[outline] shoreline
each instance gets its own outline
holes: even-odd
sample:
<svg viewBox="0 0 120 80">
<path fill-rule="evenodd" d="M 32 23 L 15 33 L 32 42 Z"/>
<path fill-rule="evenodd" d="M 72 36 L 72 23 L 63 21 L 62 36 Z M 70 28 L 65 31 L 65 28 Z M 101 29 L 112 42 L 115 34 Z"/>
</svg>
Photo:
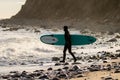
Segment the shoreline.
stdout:
<svg viewBox="0 0 120 80">
<path fill-rule="evenodd" d="M 27 67 L 23 66 L 25 68 L 20 67 L 22 66 L 16 67 L 16 66 L 13 67 L 12 65 L 11 69 L 13 69 L 15 67 L 20 70 L 18 71 L 19 70 L 9 70 L 11 71 L 7 74 L 2 74 L 4 75 L 0 76 L 1 77 L 5 76 L 4 77 L 9 75 L 9 76 L 11 75 L 12 76 L 14 75 L 15 77 L 17 73 L 18 76 L 18 74 L 20 75 L 21 73 L 21 76 L 23 72 L 26 72 L 27 73 L 26 76 L 34 74 L 36 74 L 35 70 L 36 71 L 38 72 L 36 73 L 41 73 L 40 70 L 41 72 L 42 70 L 42 74 L 46 74 L 46 76 L 50 76 L 52 79 L 54 75 L 57 79 L 59 77 L 55 76 L 56 71 L 57 72 L 60 72 L 61 74 L 61 78 L 60 75 L 58 80 L 64 80 L 66 74 L 66 79 L 67 78 L 69 78 L 71 80 L 101 80 L 102 78 L 111 77 L 116 80 L 119 80 L 120 72 L 116 72 L 116 70 L 120 70 L 120 58 L 116 59 L 112 59 L 111 62 L 99 64 L 98 65 L 96 64 L 92 64 L 97 67 L 92 67 L 88 66 L 90 67 L 86 66 L 80 67 L 81 64 L 77 63 L 77 64 L 72 65 L 72 63 L 69 63 L 65 65 L 63 64 L 62 66 L 61 64 L 56 66 L 55 65 L 51 66 L 34 66 L 34 65 L 30 67 L 30 66 Z M 95 68 L 99 70 L 88 71 L 92 69 L 88 69 L 91 68 L 95 69 L 93 68 Z M 62 74 L 65 73 L 64 77 L 62 77 Z M 71 74 L 75 75 L 70 77 Z M 99 69 L 98 66 L 101 66 Z M 36 76 L 33 77 L 37 78 Z M 111 66 L 111 67 L 109 66 L 110 64 Z M 81 70 L 80 71 L 80 72 L 77 71 Z M 49 75 L 50 73 L 51 75 L 51 76 Z M 68 74 L 69 77 L 67 77 Z M 68 67 L 68 71 L 67 69 Z M 44 78 L 46 78 L 45 76 Z M 12 79 L 14 79 L 13 77 Z M 35 78 L 34 80 L 36 80 Z"/>
<path fill-rule="evenodd" d="M 107 76 L 111 76 L 109 74 L 111 71 L 114 77 L 115 74 L 117 76 L 112 78 L 118 78 L 116 77 L 120 74 L 118 73 L 113 72 L 118 70 L 118 72 L 119 72 L 120 66 L 120 47 L 119 49 L 120 43 L 120 34 L 118 33 L 99 33 L 88 31 L 82 31 L 83 33 L 71 30 L 72 34 L 74 33 L 78 34 L 95 36 L 98 40 L 93 44 L 84 46 L 74 47 L 73 51 L 77 57 L 78 59 L 78 63 L 73 65 L 71 60 L 73 60 L 69 54 L 67 54 L 67 57 L 66 64 L 63 64 L 59 63 L 60 58 L 61 59 L 63 47 L 60 47 L 48 45 L 41 43 L 39 39 L 40 35 L 47 34 L 62 33 L 62 31 L 58 29 L 52 30 L 41 29 L 35 28 L 36 29 L 29 28 L 26 26 L 28 28 L 14 28 L 16 27 L 15 25 L 10 25 L 13 27 L 9 27 L 5 26 L 0 28 L 1 33 L 0 36 L 3 37 L 0 41 L 0 48 L 1 46 L 0 53 L 0 58 L 1 72 L 5 72 L 4 74 L 0 74 L 0 79 L 9 79 L 11 80 L 16 79 L 25 80 L 22 78 L 26 78 L 28 80 L 34 80 L 46 78 L 44 79 L 50 79 L 55 80 L 52 78 L 57 78 L 57 80 L 67 79 L 76 80 L 80 80 L 78 79 L 85 80 L 93 80 L 92 78 L 98 76 L 101 80 L 101 77 Z M 57 59 L 53 61 L 52 62 L 52 57 L 57 57 Z M 43 61 L 45 59 L 46 63 Z M 50 58 L 48 61 L 48 57 Z M 20 27 L 21 26 L 17 26 L 18 27 Z M 40 63 L 43 62 L 43 64 Z M 105 73 L 106 75 L 103 74 Z M 97 76 L 94 75 L 96 74 Z"/>
</svg>

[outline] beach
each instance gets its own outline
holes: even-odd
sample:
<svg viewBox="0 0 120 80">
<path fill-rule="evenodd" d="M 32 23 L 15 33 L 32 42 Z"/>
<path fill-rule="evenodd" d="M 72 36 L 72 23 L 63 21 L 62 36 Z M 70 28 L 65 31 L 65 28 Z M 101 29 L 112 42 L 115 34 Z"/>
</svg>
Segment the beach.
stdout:
<svg viewBox="0 0 120 80">
<path fill-rule="evenodd" d="M 106 78 L 110 78 L 110 77 L 114 80 L 119 80 L 120 72 L 119 73 L 120 67 L 120 34 L 118 33 L 113 33 L 107 32 L 103 33 L 99 32 L 93 32 L 89 30 L 81 31 L 73 29 L 70 30 L 71 34 L 79 34 L 93 36 L 97 39 L 95 43 L 89 45 L 77 46 L 73 46 L 72 48 L 74 53 L 77 58 L 77 63 L 73 63 L 73 59 L 69 53 L 67 53 L 66 63 L 62 63 L 58 62 L 62 59 L 63 51 L 63 46 L 57 46 L 45 44 L 40 41 L 40 36 L 47 34 L 59 34 L 63 33 L 63 31 L 58 29 L 51 29 L 37 28 L 28 26 L 14 25 L 5 25 L 1 24 L 0 29 L 0 70 L 0 79 L 3 80 L 7 79 L 8 80 L 36 80 L 40 79 L 55 80 L 106 80 Z"/>
</svg>

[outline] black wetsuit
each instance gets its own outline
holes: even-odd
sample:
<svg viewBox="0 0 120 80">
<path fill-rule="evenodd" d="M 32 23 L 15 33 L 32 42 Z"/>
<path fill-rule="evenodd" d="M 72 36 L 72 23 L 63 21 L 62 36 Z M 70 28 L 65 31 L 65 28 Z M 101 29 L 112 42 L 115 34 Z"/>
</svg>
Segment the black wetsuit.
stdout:
<svg viewBox="0 0 120 80">
<path fill-rule="evenodd" d="M 70 54 L 71 54 L 74 59 L 74 62 L 76 62 L 76 59 L 74 55 L 71 50 L 72 45 L 71 47 L 72 43 L 71 42 L 71 37 L 68 30 L 65 30 L 65 36 L 64 34 L 65 40 L 65 44 L 63 52 L 64 53 L 63 56 L 63 60 L 65 63 L 66 54 L 67 48 Z"/>
</svg>

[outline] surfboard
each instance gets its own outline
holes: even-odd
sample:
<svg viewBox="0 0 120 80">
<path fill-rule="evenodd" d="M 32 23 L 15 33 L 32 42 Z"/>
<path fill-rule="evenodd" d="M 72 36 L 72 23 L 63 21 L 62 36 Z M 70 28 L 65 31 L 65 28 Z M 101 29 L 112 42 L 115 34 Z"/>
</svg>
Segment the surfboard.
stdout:
<svg viewBox="0 0 120 80">
<path fill-rule="evenodd" d="M 40 38 L 41 41 L 46 44 L 55 45 L 64 45 L 65 43 L 65 41 L 64 34 L 54 34 L 50 35 L 42 35 Z M 72 45 L 86 45 L 94 43 L 96 40 L 96 38 L 91 36 L 83 35 L 71 34 L 71 39 Z"/>
</svg>

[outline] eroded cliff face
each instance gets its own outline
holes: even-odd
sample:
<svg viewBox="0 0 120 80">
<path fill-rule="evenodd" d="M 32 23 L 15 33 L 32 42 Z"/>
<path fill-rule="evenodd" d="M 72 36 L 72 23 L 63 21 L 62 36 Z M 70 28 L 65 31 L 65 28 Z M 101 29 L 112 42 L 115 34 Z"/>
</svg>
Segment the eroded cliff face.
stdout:
<svg viewBox="0 0 120 80">
<path fill-rule="evenodd" d="M 75 19 L 84 19 L 88 18 L 95 19 L 106 19 L 104 18 L 119 20 L 120 18 L 120 0 L 27 0 L 25 5 L 23 5 L 21 10 L 20 11 L 15 17 L 16 18 L 23 18 L 40 19 L 62 19 L 66 18 Z"/>
<path fill-rule="evenodd" d="M 25 5 L 22 6 L 22 9 L 19 11 L 20 12 L 11 18 L 20 19 L 38 19 L 43 20 L 41 19 L 58 20 L 72 20 L 72 19 L 76 20 L 85 21 L 84 23 L 95 22 L 98 24 L 109 24 L 113 23 L 118 25 L 120 21 L 120 0 L 27 0 L 25 4 Z"/>
</svg>

